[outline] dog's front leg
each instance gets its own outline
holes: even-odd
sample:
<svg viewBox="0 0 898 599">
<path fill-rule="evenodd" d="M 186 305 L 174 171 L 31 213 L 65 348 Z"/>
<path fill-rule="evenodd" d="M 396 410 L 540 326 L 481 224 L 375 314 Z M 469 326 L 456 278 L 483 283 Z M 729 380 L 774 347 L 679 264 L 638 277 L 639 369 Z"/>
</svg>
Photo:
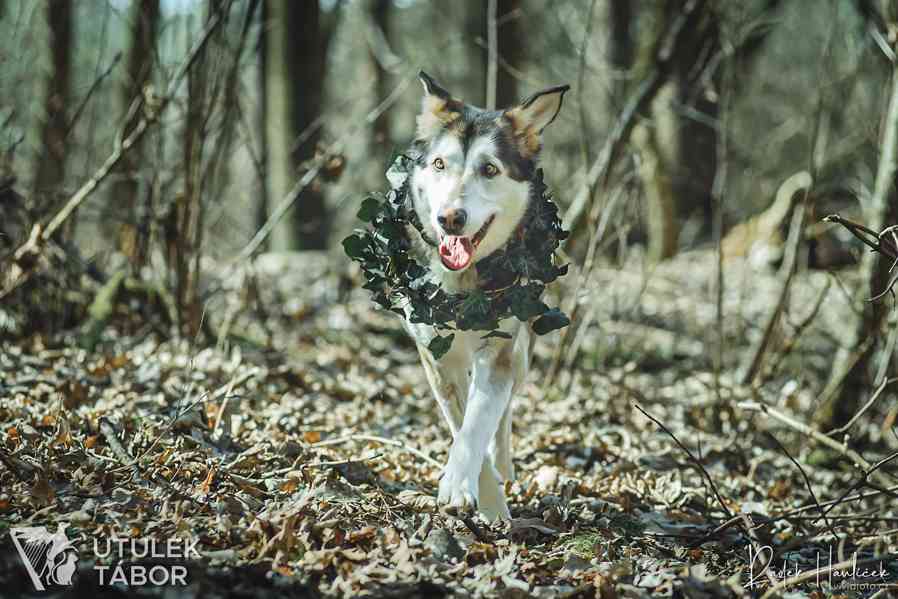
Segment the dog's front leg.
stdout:
<svg viewBox="0 0 898 599">
<path fill-rule="evenodd" d="M 487 346 L 474 354 L 472 380 L 461 427 L 453 442 L 439 488 L 439 502 L 457 511 L 468 511 L 477 507 L 477 498 L 484 490 L 484 501 L 488 496 L 493 506 L 481 506 L 490 518 L 507 517 L 507 508 L 492 461 L 487 456 L 489 446 L 496 433 L 501 419 L 511 399 L 513 384 L 513 376 L 510 357 L 511 345 L 506 343 L 497 352 L 495 346 Z M 481 483 L 491 485 L 489 489 L 480 489 Z"/>
</svg>

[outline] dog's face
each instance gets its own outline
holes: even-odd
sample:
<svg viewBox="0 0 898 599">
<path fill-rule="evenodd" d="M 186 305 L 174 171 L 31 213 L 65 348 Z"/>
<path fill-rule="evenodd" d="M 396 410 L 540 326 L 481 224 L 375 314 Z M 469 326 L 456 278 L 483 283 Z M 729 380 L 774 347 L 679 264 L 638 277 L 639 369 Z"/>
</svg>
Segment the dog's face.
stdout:
<svg viewBox="0 0 898 599">
<path fill-rule="evenodd" d="M 411 186 L 414 205 L 422 224 L 439 244 L 440 261 L 448 270 L 460 272 L 500 248 L 507 242 L 525 214 L 530 196 L 530 184 L 541 146 L 541 135 L 546 126 L 552 122 L 560 109 L 567 86 L 553 88 L 537 93 L 515 107 L 498 111 L 489 111 L 459 102 L 423 72 L 419 75 L 425 90 L 421 113 L 418 117 L 417 138 L 423 149 L 423 157 L 412 173 Z"/>
</svg>

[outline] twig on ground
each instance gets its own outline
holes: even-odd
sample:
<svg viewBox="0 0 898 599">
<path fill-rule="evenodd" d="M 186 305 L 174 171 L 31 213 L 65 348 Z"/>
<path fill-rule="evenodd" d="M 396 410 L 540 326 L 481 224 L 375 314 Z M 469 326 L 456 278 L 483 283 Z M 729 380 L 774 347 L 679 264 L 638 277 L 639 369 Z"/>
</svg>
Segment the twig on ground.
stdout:
<svg viewBox="0 0 898 599">
<path fill-rule="evenodd" d="M 796 519 L 807 519 L 808 517 L 801 515 L 806 512 L 839 506 L 884 494 L 890 494 L 898 492 L 898 485 L 893 485 L 892 487 L 874 490 L 869 492 L 862 492 L 855 495 L 843 496 L 837 499 L 805 505 L 762 520 L 755 526 L 764 526 L 781 520 Z M 728 529 L 739 524 L 741 518 L 737 515 L 725 521 L 693 543 L 690 547 L 698 547 Z M 829 516 L 830 509 L 825 512 L 830 519 L 850 519 L 852 515 L 840 516 Z M 812 516 L 815 520 L 819 520 L 820 516 Z M 885 520 L 890 518 L 881 518 Z"/>
<path fill-rule="evenodd" d="M 881 484 L 888 485 L 891 481 L 875 472 L 872 465 L 858 453 L 813 428 L 809 425 L 798 421 L 784 414 L 773 408 L 755 401 L 744 401 L 737 404 L 739 408 L 751 411 L 758 411 L 768 415 L 798 432 L 832 449 L 850 459 L 856 466 L 875 473 Z"/>
<path fill-rule="evenodd" d="M 880 460 L 865 471 L 859 480 L 829 507 L 821 516 L 825 518 L 825 514 L 829 513 L 833 509 L 839 505 L 845 500 L 844 498 L 848 496 L 865 483 L 866 483 L 870 476 L 883 466 L 898 457 L 898 452 L 896 452 Z"/>
<path fill-rule="evenodd" d="M 299 469 L 303 470 L 309 468 L 317 468 L 343 466 L 351 464 L 368 462 L 383 456 L 383 453 L 376 453 L 369 456 L 358 458 L 352 458 L 341 460 L 326 461 L 304 464 L 300 465 Z"/>
<path fill-rule="evenodd" d="M 712 478 L 700 461 L 695 456 L 662 422 L 642 408 L 638 403 L 633 402 L 634 407 L 642 413 L 660 428 L 684 451 L 693 463 L 697 466 L 716 498 L 721 508 L 729 519 L 733 516 L 719 492 Z"/>
<path fill-rule="evenodd" d="M 379 443 L 390 446 L 399 448 L 409 453 L 418 457 L 434 467 L 442 469 L 443 465 L 420 450 L 403 442 L 393 439 L 373 435 L 363 434 L 352 434 L 341 437 L 326 440 L 311 444 L 309 447 L 316 448 L 339 444 L 351 441 L 367 441 Z"/>
<path fill-rule="evenodd" d="M 180 419 L 191 411 L 197 406 L 207 401 L 217 399 L 221 397 L 226 393 L 228 389 L 232 390 L 252 378 L 256 375 L 256 371 L 252 370 L 244 373 L 231 381 L 211 394 L 207 393 L 202 394 L 195 400 L 177 412 L 156 436 L 151 445 L 132 461 L 135 465 L 141 462 L 159 443 L 163 435 L 170 431 Z M 112 472 L 123 470 L 120 468 Z M 188 397 L 192 394 L 188 391 Z"/>
<path fill-rule="evenodd" d="M 810 481 L 804 469 L 801 465 L 779 441 L 771 432 L 765 431 L 767 436 L 775 443 L 780 450 L 798 469 L 802 476 L 808 491 L 814 503 L 817 507 L 826 525 L 833 537 L 838 537 L 830 522 L 826 517 L 826 513 L 820 505 L 819 501 L 814 491 Z"/>
</svg>

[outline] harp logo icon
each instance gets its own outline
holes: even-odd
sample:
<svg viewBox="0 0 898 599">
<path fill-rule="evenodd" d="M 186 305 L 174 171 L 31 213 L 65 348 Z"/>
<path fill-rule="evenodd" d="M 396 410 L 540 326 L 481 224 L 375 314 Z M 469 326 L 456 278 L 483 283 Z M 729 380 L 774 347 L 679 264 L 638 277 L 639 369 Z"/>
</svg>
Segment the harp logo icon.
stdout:
<svg viewBox="0 0 898 599">
<path fill-rule="evenodd" d="M 78 555 L 76 550 L 65 534 L 68 523 L 60 523 L 55 533 L 50 533 L 45 526 L 10 528 L 10 535 L 36 591 L 43 591 L 52 586 L 72 586 L 72 577 L 75 571 Z"/>
</svg>

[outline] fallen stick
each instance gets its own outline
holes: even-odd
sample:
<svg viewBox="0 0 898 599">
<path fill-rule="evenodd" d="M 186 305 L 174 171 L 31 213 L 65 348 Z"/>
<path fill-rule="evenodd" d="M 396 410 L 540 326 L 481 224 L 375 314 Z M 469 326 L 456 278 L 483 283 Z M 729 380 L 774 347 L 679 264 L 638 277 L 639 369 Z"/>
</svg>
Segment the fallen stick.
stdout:
<svg viewBox="0 0 898 599">
<path fill-rule="evenodd" d="M 728 518 L 732 518 L 733 515 L 728 508 L 725 503 L 710 475 L 701 463 L 683 443 L 659 420 L 650 414 L 634 401 L 633 404 L 637 409 L 658 426 L 681 448 L 698 468 L 710 487 L 722 509 Z"/>
<path fill-rule="evenodd" d="M 403 442 L 388 438 L 364 434 L 352 434 L 311 444 L 310 448 L 316 448 L 340 444 L 350 441 L 369 441 L 399 448 L 420 458 L 429 464 L 437 468 L 442 469 L 443 465 L 420 450 Z"/>
<path fill-rule="evenodd" d="M 804 423 L 798 421 L 770 407 L 755 401 L 743 401 L 736 405 L 743 410 L 760 412 L 768 415 L 796 431 L 841 454 L 853 461 L 855 466 L 876 475 L 877 481 L 885 487 L 893 482 L 882 474 L 874 470 L 873 465 L 863 458 L 860 454 Z"/>
</svg>

